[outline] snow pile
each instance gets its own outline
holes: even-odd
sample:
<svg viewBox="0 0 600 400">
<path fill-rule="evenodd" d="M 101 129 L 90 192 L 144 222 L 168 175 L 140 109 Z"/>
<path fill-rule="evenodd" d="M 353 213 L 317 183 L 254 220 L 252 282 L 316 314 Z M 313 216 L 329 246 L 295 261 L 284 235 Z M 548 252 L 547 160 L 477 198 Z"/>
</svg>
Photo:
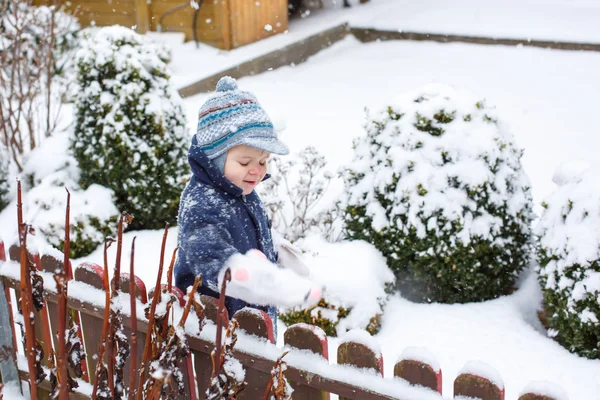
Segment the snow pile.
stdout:
<svg viewBox="0 0 600 400">
<path fill-rule="evenodd" d="M 538 272 L 543 291 L 551 329 L 549 333 L 568 349 L 588 358 L 600 358 L 600 350 L 597 345 L 600 340 L 600 182 L 597 178 L 597 166 L 584 169 L 578 164 L 568 163 L 555 172 L 555 181 L 561 184 L 553 194 L 549 196 L 543 204 L 545 209 L 535 230 L 539 238 L 538 254 L 540 263 Z"/>
<path fill-rule="evenodd" d="M 84 190 L 78 183 L 80 172 L 75 159 L 67 154 L 68 136 L 65 132 L 44 140 L 43 145 L 30 153 L 23 172 L 33 186 L 23 197 L 24 220 L 35 228 L 50 245 L 62 250 L 65 233 L 65 222 L 67 195 L 65 188 L 71 192 L 70 215 L 71 257 L 81 257 L 89 254 L 104 242 L 105 237 L 116 230 L 116 223 L 119 213 L 112 200 L 112 191 L 94 183 Z"/>
<path fill-rule="evenodd" d="M 414 300 L 452 302 L 478 301 L 495 297 L 512 289 L 517 274 L 528 264 L 530 247 L 531 198 L 529 181 L 522 168 L 520 160 L 522 153 L 492 107 L 468 93 L 441 84 L 429 85 L 400 97 L 367 118 L 366 135 L 354 141 L 355 158 L 345 173 L 347 189 L 346 228 L 351 238 L 368 240 L 381 250 L 398 279 L 398 285 L 403 295 Z"/>
<path fill-rule="evenodd" d="M 299 242 L 299 246 L 310 251 L 303 255 L 303 259 L 310 272 L 310 279 L 325 287 L 323 298 L 316 307 L 280 310 L 280 318 L 288 325 L 302 322 L 319 326 L 330 336 L 340 335 L 351 329 L 358 328 L 366 329 L 373 334 L 379 330 L 382 311 L 387 296 L 386 287 L 392 284 L 394 280 L 393 273 L 387 268 L 385 260 L 379 251 L 365 241 L 344 241 L 336 243 L 329 243 L 319 236 L 312 236 Z"/>
<path fill-rule="evenodd" d="M 85 188 L 94 183 L 112 188 L 118 208 L 135 215 L 129 229 L 162 228 L 166 221 L 175 223 L 179 202 L 179 198 L 189 174 L 187 155 L 189 140 L 179 94 L 172 87 L 163 52 L 156 45 L 147 43 L 144 37 L 125 27 L 113 26 L 85 32 L 77 55 L 78 71 L 78 80 L 81 90 L 76 100 L 77 109 L 75 130 L 71 145 L 82 172 L 80 183 Z"/>
</svg>

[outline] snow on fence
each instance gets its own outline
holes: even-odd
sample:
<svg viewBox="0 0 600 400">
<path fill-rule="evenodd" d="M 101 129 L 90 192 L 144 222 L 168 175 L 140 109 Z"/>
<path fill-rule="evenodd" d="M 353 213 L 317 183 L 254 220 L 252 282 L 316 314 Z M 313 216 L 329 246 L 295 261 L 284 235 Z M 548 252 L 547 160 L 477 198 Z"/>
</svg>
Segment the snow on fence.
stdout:
<svg viewBox="0 0 600 400">
<path fill-rule="evenodd" d="M 294 390 L 293 399 L 330 399 L 330 393 L 338 394 L 343 399 L 442 399 L 442 372 L 434 357 L 424 349 L 408 348 L 402 355 L 393 370 L 394 379 L 383 377 L 383 357 L 371 343 L 371 337 L 365 332 L 351 336 L 339 345 L 337 352 L 337 364 L 329 364 L 327 337 L 319 327 L 300 323 L 289 327 L 284 336 L 286 346 L 291 349 L 286 358 L 288 365 L 286 375 Z M 68 310 L 79 325 L 87 357 L 82 365 L 84 374 L 71 398 L 91 399 L 91 386 L 95 380 L 97 353 L 102 340 L 105 289 L 105 269 L 92 263 L 83 263 L 76 268 L 69 284 Z M 270 373 L 274 360 L 280 356 L 281 350 L 275 347 L 271 321 L 267 313 L 245 308 L 234 315 L 242 332 L 233 355 L 245 367 L 247 387 L 236 398 L 241 399 L 262 399 L 270 378 Z M 2 338 L 2 354 L 16 354 L 17 362 L 6 356 L 0 358 L 0 370 L 4 383 L 15 378 L 11 365 L 17 365 L 20 379 L 27 380 L 30 372 L 22 354 L 16 352 L 19 327 L 14 325 L 11 291 L 19 289 L 21 248 L 17 245 L 10 246 L 7 262 L 4 244 L 0 243 L 0 281 L 4 286 L 0 306 L 0 322 L 3 328 L 11 327 Z M 186 323 L 186 338 L 192 354 L 179 362 L 185 388 L 184 393 L 175 398 L 196 399 L 204 397 L 212 371 L 211 351 L 214 347 L 215 326 L 209 322 L 202 331 L 190 329 Z M 56 286 L 51 284 L 54 273 L 64 267 L 57 254 L 28 254 L 44 281 L 44 297 L 46 304 L 35 317 L 36 336 L 46 353 L 56 348 L 56 336 L 50 338 L 43 326 L 49 326 L 52 333 L 58 329 L 58 297 Z M 501 379 L 492 368 L 481 363 L 471 362 L 466 365 L 454 382 L 454 396 L 496 400 L 504 400 L 504 387 Z M 521 396 L 519 400 L 563 400 L 559 390 L 554 393 L 547 389 L 553 385 L 528 385 L 532 389 Z M 131 276 L 122 272 L 120 276 L 121 302 L 123 309 L 123 326 L 130 327 L 129 299 Z M 137 365 L 140 365 L 148 327 L 148 318 L 137 314 Z M 148 292 L 142 280 L 134 276 L 135 297 L 142 306 L 153 298 L 154 288 Z M 217 299 L 202 296 L 206 317 L 213 322 L 217 319 Z M 180 314 L 185 303 L 185 295 L 174 286 L 172 290 L 178 300 L 173 306 L 176 314 Z M 46 379 L 37 385 L 37 394 L 49 393 L 50 384 Z M 131 357 L 126 360 L 124 382 L 129 382 Z M 131 338 L 131 329 L 124 328 L 126 336 Z"/>
</svg>

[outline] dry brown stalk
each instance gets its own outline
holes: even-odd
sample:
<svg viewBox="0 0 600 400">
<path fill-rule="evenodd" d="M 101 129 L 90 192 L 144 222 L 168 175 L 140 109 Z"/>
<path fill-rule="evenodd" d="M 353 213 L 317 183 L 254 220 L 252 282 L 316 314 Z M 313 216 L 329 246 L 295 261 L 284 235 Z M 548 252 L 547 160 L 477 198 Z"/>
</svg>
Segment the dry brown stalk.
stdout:
<svg viewBox="0 0 600 400">
<path fill-rule="evenodd" d="M 111 301 L 108 271 L 108 249 L 113 242 L 114 244 L 114 239 L 110 238 L 106 238 L 104 246 L 104 277 L 103 287 L 105 291 L 105 304 L 103 325 L 102 334 L 102 342 L 98 354 L 98 359 L 95 373 L 96 379 L 93 387 L 92 398 L 97 398 L 97 393 L 99 386 L 107 386 L 107 387 L 112 395 L 113 391 L 108 384 L 112 377 L 108 377 L 108 372 L 103 361 L 105 351 L 109 332 L 110 330 L 110 307 Z"/>
<path fill-rule="evenodd" d="M 33 306 L 33 301 L 31 292 L 28 256 L 26 245 L 28 226 L 22 223 L 19 227 L 19 235 L 21 250 L 20 258 L 21 268 L 20 292 L 21 298 L 21 308 L 24 320 L 25 340 L 25 353 L 28 363 L 31 398 L 33 400 L 37 400 L 37 353 L 34 327 Z M 19 211 L 22 207 L 18 205 Z M 20 201 L 20 191 L 19 196 Z"/>
<path fill-rule="evenodd" d="M 172 293 L 172 286 L 173 272 L 174 266 L 176 259 L 176 255 L 179 248 L 179 246 L 174 249 L 171 260 L 169 268 L 167 274 L 167 293 Z"/>
<path fill-rule="evenodd" d="M 134 263 L 135 245 L 136 237 L 134 237 L 132 241 L 130 264 L 130 285 L 129 289 L 130 295 L 130 301 L 131 315 L 130 319 L 131 325 L 130 324 L 131 332 L 131 349 L 130 378 L 128 394 L 128 399 L 133 400 L 135 397 L 136 384 L 137 368 L 137 330 L 136 297 L 135 295 L 136 291 L 134 269 Z"/>
<path fill-rule="evenodd" d="M 216 342 L 214 354 L 216 354 L 216 357 L 212 357 L 213 365 L 213 369 L 211 379 L 216 377 L 219 372 L 221 368 L 222 352 L 222 329 L 227 320 L 224 313 L 225 307 L 226 288 L 227 284 L 231 279 L 231 271 L 229 268 L 225 271 L 224 278 L 222 284 L 221 291 L 219 299 L 217 315 L 216 320 L 217 329 L 216 334 Z"/>
<path fill-rule="evenodd" d="M 272 370 L 271 375 L 263 400 L 287 400 L 291 399 L 291 393 L 287 392 L 288 384 L 286 379 L 284 373 L 287 368 L 287 364 L 282 360 L 289 351 L 285 351 L 276 361 Z"/>
<path fill-rule="evenodd" d="M 142 386 L 143 380 L 151 353 L 152 333 L 155 329 L 155 318 L 156 306 L 161 296 L 160 282 L 162 277 L 162 273 L 164 262 L 164 254 L 165 250 L 169 224 L 167 222 L 165 228 L 163 235 L 159 265 L 154 293 L 148 318 L 149 319 L 145 344 L 140 367 L 140 380 L 139 380 L 136 392 L 136 399 L 141 400 L 142 392 Z"/>
<path fill-rule="evenodd" d="M 111 330 L 109 334 L 109 355 L 108 360 L 109 376 L 114 375 L 114 397 L 121 399 L 124 389 L 124 368 L 126 360 L 129 355 L 129 344 L 123 332 L 123 327 L 120 309 L 111 305 L 110 315 L 111 321 Z M 117 250 L 115 266 L 113 274 L 113 282 L 112 295 L 113 301 L 117 300 L 120 289 L 120 273 L 121 263 L 123 226 L 127 222 L 131 222 L 131 217 L 123 211 L 119 220 L 117 242 Z M 113 382 L 109 382 L 110 386 Z M 114 353 L 116 349 L 116 356 Z"/>
<path fill-rule="evenodd" d="M 177 362 L 189 355 L 189 350 L 185 341 L 178 333 L 175 327 L 171 327 L 164 345 L 159 354 L 153 362 L 157 362 L 160 370 L 168 372 L 163 374 L 162 379 L 156 378 L 151 374 L 145 390 L 147 399 L 155 398 L 156 393 L 160 393 L 161 388 L 166 388 L 173 376 L 179 388 L 179 393 L 183 395 L 184 385 L 176 371 L 178 370 Z M 201 276 L 197 276 L 192 287 L 181 318 L 178 324 L 180 332 L 184 327 L 190 312 L 193 302 L 194 295 L 202 281 Z"/>
<path fill-rule="evenodd" d="M 70 238 L 70 193 L 67 188 L 67 199 L 65 223 L 65 231 L 64 254 L 63 267 L 58 273 L 53 274 L 57 285 L 58 317 L 58 353 L 56 358 L 58 367 L 58 388 L 59 386 L 58 396 L 60 400 L 68 400 L 68 363 L 65 334 L 66 336 L 68 293 L 67 283 L 68 277 L 66 269 L 69 264 Z"/>
</svg>

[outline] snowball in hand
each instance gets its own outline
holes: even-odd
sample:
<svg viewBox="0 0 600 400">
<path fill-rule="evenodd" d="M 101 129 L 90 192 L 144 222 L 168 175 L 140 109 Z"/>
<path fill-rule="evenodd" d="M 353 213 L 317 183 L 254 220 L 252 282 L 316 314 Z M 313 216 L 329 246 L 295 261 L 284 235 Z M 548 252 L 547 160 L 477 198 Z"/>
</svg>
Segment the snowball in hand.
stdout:
<svg viewBox="0 0 600 400">
<path fill-rule="evenodd" d="M 219 274 L 219 286 L 221 286 L 227 268 L 231 268 L 231 280 L 227 286 L 226 295 L 257 305 L 272 305 L 290 308 L 298 305 L 309 306 L 317 303 L 322 298 L 322 288 L 305 277 L 299 275 L 289 269 L 281 269 L 266 259 L 263 253 L 257 250 L 252 250 L 244 255 L 238 253 L 231 256 Z"/>
</svg>

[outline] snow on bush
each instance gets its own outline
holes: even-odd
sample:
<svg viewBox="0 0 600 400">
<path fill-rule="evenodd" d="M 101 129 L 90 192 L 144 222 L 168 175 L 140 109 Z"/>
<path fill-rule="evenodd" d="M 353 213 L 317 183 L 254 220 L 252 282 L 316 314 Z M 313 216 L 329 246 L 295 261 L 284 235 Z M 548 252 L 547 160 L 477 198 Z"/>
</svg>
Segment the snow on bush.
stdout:
<svg viewBox="0 0 600 400">
<path fill-rule="evenodd" d="M 567 164 L 555 172 L 554 180 L 560 187 L 543 202 L 544 211 L 534 232 L 538 237 L 539 277 L 544 295 L 545 308 L 551 329 L 548 333 L 571 351 L 589 358 L 600 358 L 600 182 L 597 176 L 597 167 L 583 170 L 579 167 Z"/>
<path fill-rule="evenodd" d="M 277 157 L 269 160 L 269 174 L 272 176 L 257 188 L 273 225 L 273 229 L 282 234 L 287 240 L 294 242 L 311 234 L 320 234 L 330 241 L 338 241 L 340 236 L 339 222 L 340 216 L 339 208 L 335 205 L 330 207 L 324 207 L 323 199 L 334 175 L 326 170 L 327 162 L 315 147 L 308 147 L 296 154 L 283 158 Z"/>
<path fill-rule="evenodd" d="M 70 218 L 70 254 L 72 258 L 79 258 L 89 254 L 104 242 L 105 237 L 116 231 L 116 225 L 119 213 L 112 201 L 112 190 L 93 183 L 85 190 L 78 185 L 80 172 L 75 159 L 67 154 L 68 135 L 64 132 L 46 140 L 43 145 L 30 153 L 24 171 L 26 178 L 33 187 L 24 194 L 23 199 L 24 217 L 49 244 L 61 250 L 63 249 L 65 233 L 65 218 L 67 195 L 66 188 L 71 192 Z"/>
<path fill-rule="evenodd" d="M 77 98 L 76 128 L 71 147 L 81 168 L 81 186 L 86 189 L 93 184 L 100 184 L 113 190 L 116 204 L 120 209 L 134 215 L 131 229 L 164 227 L 165 222 L 175 223 L 181 191 L 190 175 L 187 160 L 188 136 L 185 129 L 186 121 L 180 97 L 169 82 L 170 76 L 165 62 L 161 57 L 165 56 L 155 45 L 146 43 L 143 37 L 124 27 L 115 26 L 84 32 L 81 47 L 77 54 L 78 80 L 81 90 Z"/>
<path fill-rule="evenodd" d="M 511 291 L 518 273 L 528 264 L 531 247 L 532 203 L 528 179 L 523 170 L 520 160 L 522 153 L 493 108 L 469 94 L 437 83 L 401 97 L 367 118 L 366 135 L 354 141 L 355 157 L 345 173 L 347 200 L 345 219 L 347 236 L 352 239 L 362 239 L 374 244 L 387 258 L 388 266 L 394 271 L 401 294 L 410 300 L 434 302 L 465 302 L 491 299 Z"/>
<path fill-rule="evenodd" d="M 324 287 L 323 298 L 316 306 L 306 308 L 280 309 L 279 316 L 286 325 L 305 323 L 318 326 L 329 336 L 337 336 L 356 328 L 366 330 L 373 335 L 380 330 L 380 320 L 387 297 L 386 288 L 392 285 L 394 278 L 393 274 L 386 266 L 385 258 L 371 245 L 363 241 L 344 241 L 336 243 L 329 243 L 319 236 L 312 236 L 299 242 L 299 246 L 310 250 L 304 254 L 306 264 L 309 268 L 311 280 Z"/>
</svg>

